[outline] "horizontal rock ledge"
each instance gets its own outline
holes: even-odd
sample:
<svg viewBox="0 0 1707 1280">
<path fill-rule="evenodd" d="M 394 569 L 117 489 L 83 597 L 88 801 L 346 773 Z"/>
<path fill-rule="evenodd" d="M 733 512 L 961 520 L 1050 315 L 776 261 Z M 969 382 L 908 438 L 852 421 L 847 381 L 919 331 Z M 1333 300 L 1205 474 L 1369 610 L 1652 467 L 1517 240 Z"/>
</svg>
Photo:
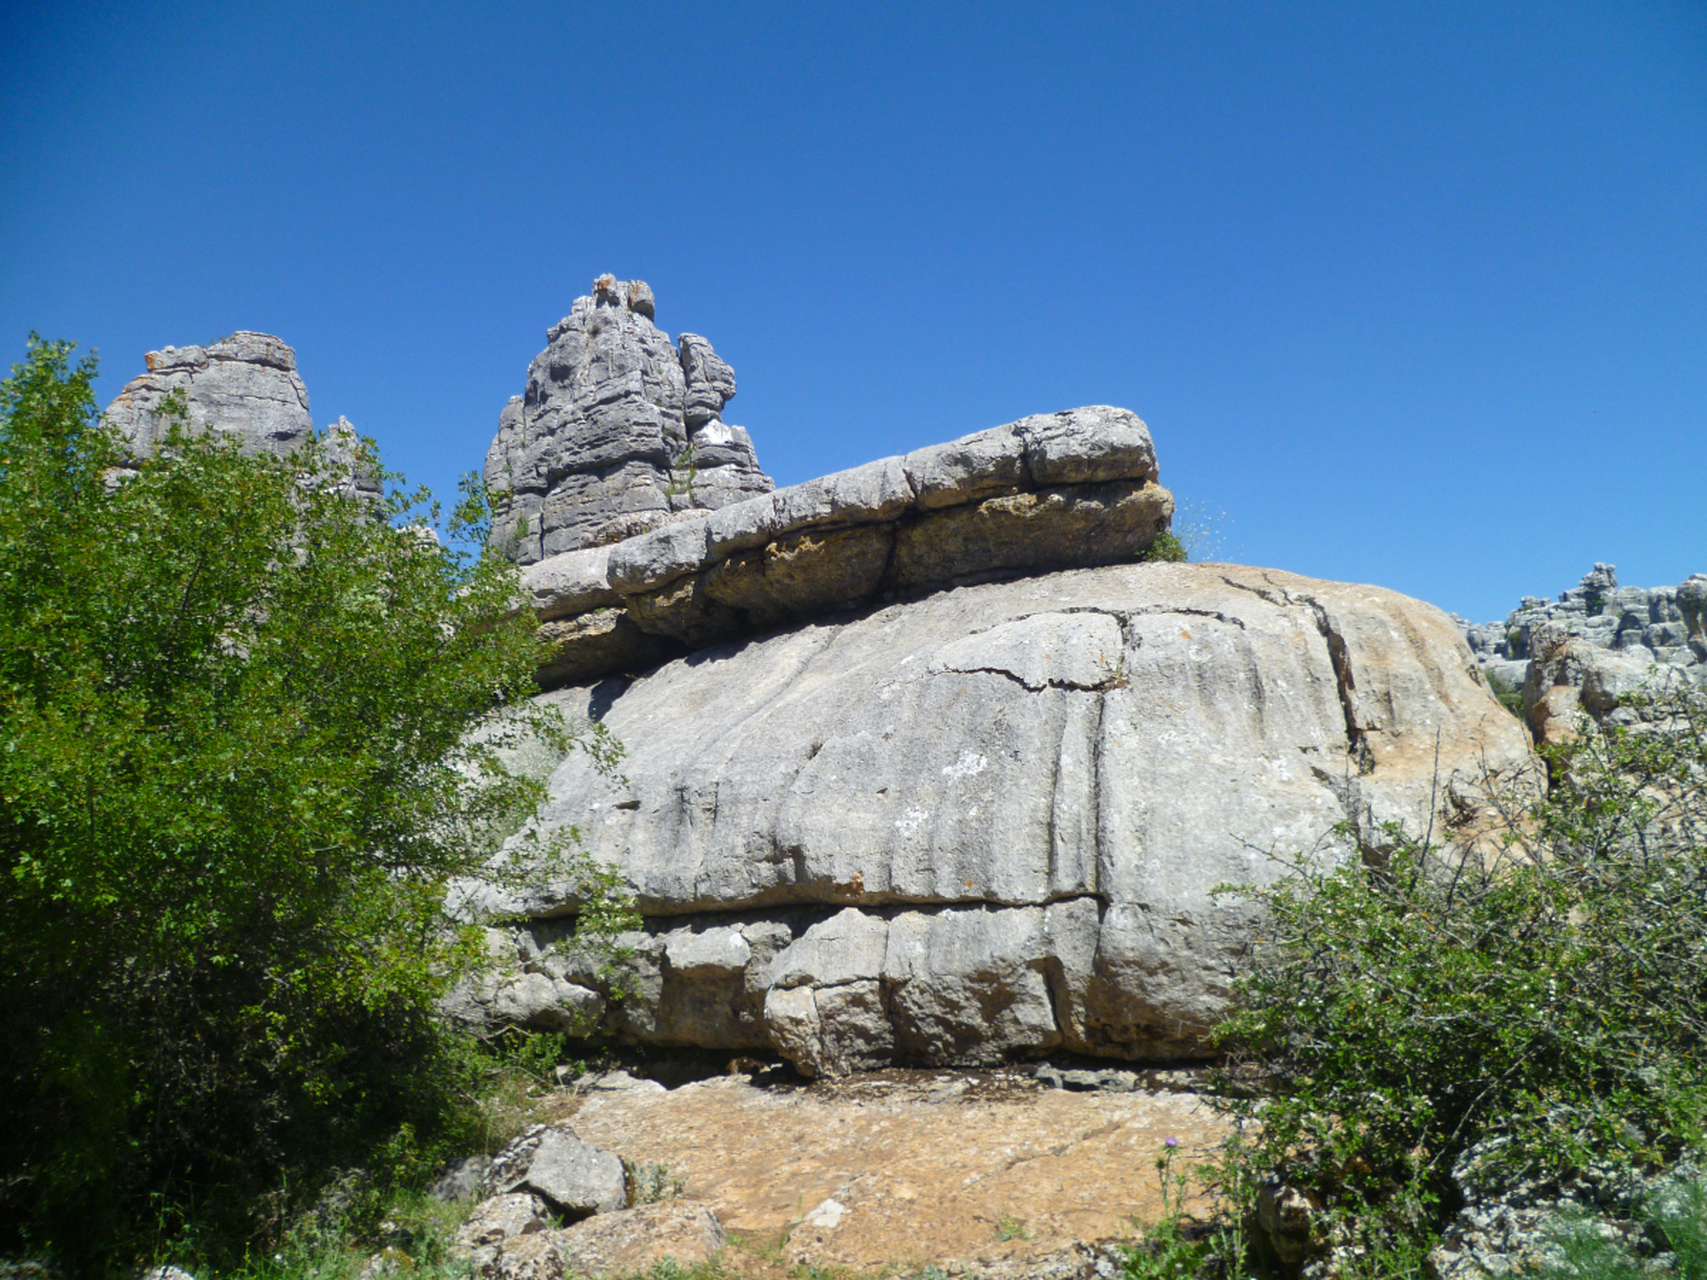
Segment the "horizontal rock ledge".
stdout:
<svg viewBox="0 0 1707 1280">
<path fill-rule="evenodd" d="M 1172 522 L 1173 497 L 1158 484 L 1155 451 L 1145 424 L 1124 408 L 1091 406 L 1017 422 L 761 495 L 609 545 L 564 552 L 527 567 L 522 583 L 553 652 L 538 674 L 545 689 L 644 670 L 686 651 L 856 605 L 1006 576 L 1132 562 L 1142 559 Z"/>
<path fill-rule="evenodd" d="M 1057 1051 L 1165 1061 L 1202 1057 L 1204 1036 L 1230 976 L 1225 970 L 1190 1000 L 1135 980 L 1162 957 L 1161 942 L 1189 941 L 1189 921 L 1156 919 L 1141 904 L 1107 904 L 1081 898 L 1022 908 L 979 905 L 716 914 L 656 921 L 621 940 L 631 951 L 626 998 L 613 1004 L 597 958 L 560 947 L 568 925 L 547 920 L 515 932 L 491 930 L 494 946 L 509 962 L 456 993 L 448 1007 L 466 1020 L 585 1032 L 590 1019 L 605 1018 L 605 1030 L 630 1043 L 779 1051 L 806 1074 L 838 1074 L 893 1064 L 991 1064 Z"/>
</svg>

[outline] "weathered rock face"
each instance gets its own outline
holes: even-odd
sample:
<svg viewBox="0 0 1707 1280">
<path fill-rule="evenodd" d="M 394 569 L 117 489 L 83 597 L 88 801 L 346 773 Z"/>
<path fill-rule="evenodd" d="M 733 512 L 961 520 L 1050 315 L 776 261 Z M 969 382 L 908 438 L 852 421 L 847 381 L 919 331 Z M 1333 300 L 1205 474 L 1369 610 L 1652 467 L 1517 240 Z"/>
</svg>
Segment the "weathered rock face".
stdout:
<svg viewBox="0 0 1707 1280">
<path fill-rule="evenodd" d="M 1001 576 L 1134 561 L 1145 556 L 1172 520 L 1173 497 L 1158 484 L 1155 450 L 1145 424 L 1124 408 L 1092 406 L 1028 419 L 742 501 L 615 544 L 562 553 L 529 567 L 522 580 L 555 653 L 539 674 L 544 688 L 648 668 L 687 650 L 859 605 Z"/>
<path fill-rule="evenodd" d="M 484 476 L 495 497 L 492 544 L 524 565 L 561 552 L 632 536 L 681 511 L 719 508 L 774 487 L 760 469 L 747 431 L 721 422 L 722 408 L 735 393 L 734 373 L 701 336 L 683 333 L 679 350 L 652 322 L 656 307 L 651 290 L 641 281 L 620 282 L 607 275 L 594 282 L 592 295 L 576 299 L 570 313 L 547 333 L 548 346 L 530 364 L 525 394 L 511 399 L 500 415 L 498 432 L 488 454 Z"/>
<path fill-rule="evenodd" d="M 618 1032 L 639 1041 L 774 1048 L 811 1073 L 903 1062 L 977 1062 L 1062 1049 L 1135 1060 L 1198 1055 L 1247 940 L 1245 908 L 1210 894 L 1221 882 L 1268 882 L 1284 870 L 1269 854 L 1341 858 L 1382 845 L 1381 822 L 1428 823 L 1439 769 L 1438 818 L 1460 822 L 1474 813 L 1484 766 L 1510 782 L 1531 766 L 1527 732 L 1488 695 L 1450 619 L 1430 606 L 1381 590 L 1231 566 L 1138 563 L 971 586 L 693 654 L 639 678 L 547 695 L 602 720 L 629 749 L 615 789 L 574 756 L 554 772 L 546 827 L 578 827 L 592 856 L 618 865 L 652 922 L 637 946 L 638 994 L 612 1009 Z M 480 884 L 460 886 L 465 904 L 537 919 L 512 939 L 519 978 L 539 978 L 535 1012 L 592 1007 L 599 982 L 588 961 L 552 949 L 574 904 L 549 883 L 516 893 Z M 1348 818 L 1357 840 L 1331 835 Z"/>
<path fill-rule="evenodd" d="M 176 392 L 183 397 L 187 411 L 186 426 L 191 430 L 236 433 L 245 452 L 286 456 L 306 443 L 314 431 L 307 391 L 298 373 L 293 349 L 271 335 L 242 331 L 209 346 L 168 347 L 146 354 L 147 371 L 127 384 L 106 411 L 106 418 L 142 456 L 151 453 L 167 430 L 168 421 L 160 412 L 166 398 Z"/>
<path fill-rule="evenodd" d="M 128 382 L 104 413 L 107 423 L 119 431 L 134 459 L 152 455 L 169 430 L 173 418 L 162 411 L 171 396 L 183 398 L 185 428 L 193 433 L 213 432 L 238 439 L 242 453 L 287 458 L 315 437 L 307 390 L 298 372 L 294 350 L 276 336 L 242 331 L 209 346 L 168 347 L 146 354 L 147 372 Z M 335 484 L 349 495 L 377 503 L 382 495 L 376 467 L 361 456 L 361 439 L 349 420 L 342 417 L 325 432 L 325 459 L 336 474 L 319 482 Z"/>
</svg>

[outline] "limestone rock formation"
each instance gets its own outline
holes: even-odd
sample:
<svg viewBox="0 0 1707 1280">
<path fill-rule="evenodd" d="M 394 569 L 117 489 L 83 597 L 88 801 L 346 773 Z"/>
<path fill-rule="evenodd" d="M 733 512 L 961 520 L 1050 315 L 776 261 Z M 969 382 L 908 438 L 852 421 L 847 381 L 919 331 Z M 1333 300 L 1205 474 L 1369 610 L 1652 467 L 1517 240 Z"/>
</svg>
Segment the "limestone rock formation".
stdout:
<svg viewBox="0 0 1707 1280">
<path fill-rule="evenodd" d="M 1702 629 L 1703 604 L 1707 601 L 1707 575 L 1698 574 L 1676 587 L 1644 588 L 1619 586 L 1616 566 L 1598 562 L 1579 584 L 1552 600 L 1526 596 L 1502 623 L 1474 624 L 1459 620 L 1467 642 L 1480 663 L 1521 685 L 1525 663 L 1532 657 L 1532 636 L 1542 626 L 1579 638 L 1594 647 L 1614 651 L 1648 664 L 1683 667 L 1707 663 L 1707 636 Z"/>
<path fill-rule="evenodd" d="M 1675 588 L 1620 587 L 1614 565 L 1599 563 L 1577 585 L 1553 600 L 1527 596 L 1502 624 L 1473 624 L 1456 619 L 1476 660 L 1488 677 L 1523 690 L 1524 710 L 1539 744 L 1559 743 L 1575 736 L 1578 718 L 1585 714 L 1600 722 L 1631 725 L 1641 718 L 1629 697 L 1678 681 L 1707 685 L 1707 575 L 1697 574 Z"/>
<path fill-rule="evenodd" d="M 213 432 L 237 438 L 242 453 L 287 458 L 315 437 L 307 390 L 299 374 L 294 350 L 277 337 L 246 330 L 207 346 L 168 347 L 145 354 L 146 372 L 131 380 L 107 408 L 104 420 L 119 432 L 134 459 L 150 456 L 167 434 L 173 418 L 164 412 L 169 396 L 183 399 L 185 427 L 193 433 Z M 325 432 L 326 458 L 336 475 L 320 478 L 365 501 L 379 502 L 382 491 L 376 467 L 362 456 L 360 436 L 346 418 L 341 417 Z"/>
<path fill-rule="evenodd" d="M 776 1049 L 808 1072 L 834 1072 L 895 1062 L 982 1062 L 1061 1049 L 1132 1060 L 1195 1056 L 1248 943 L 1245 908 L 1210 893 L 1221 882 L 1268 882 L 1284 870 L 1278 857 L 1380 856 L 1384 821 L 1474 823 L 1484 769 L 1521 786 L 1532 762 L 1526 730 L 1491 699 L 1448 616 L 1395 593 L 1246 567 L 1123 564 L 978 584 L 798 624 L 775 635 L 701 649 L 639 678 L 564 689 L 548 697 L 601 719 L 629 749 L 616 787 L 573 756 L 552 774 L 546 828 L 579 827 L 590 855 L 618 865 L 650 921 L 636 945 L 636 994 L 611 1009 L 616 1032 L 635 1041 Z M 551 999 L 588 1009 L 603 992 L 593 962 L 556 946 L 575 907 L 564 886 L 538 882 L 524 892 L 481 883 L 458 886 L 462 904 L 534 921 L 496 941 L 511 948 L 514 978 L 540 978 L 538 1024 L 549 1025 Z M 468 992 L 463 1012 L 480 1013 L 481 992 Z M 1332 834 L 1347 819 L 1356 837 Z"/>
<path fill-rule="evenodd" d="M 679 349 L 653 323 L 655 303 L 651 289 L 641 281 L 619 282 L 607 274 L 547 334 L 548 347 L 529 366 L 526 391 L 506 404 L 486 462 L 485 479 L 495 498 L 492 544 L 524 565 L 576 548 L 622 539 L 655 526 L 674 512 L 717 508 L 772 489 L 745 429 L 722 422 L 722 409 L 735 393 L 734 373 L 703 337 L 683 333 Z"/>
<path fill-rule="evenodd" d="M 192 431 L 210 430 L 238 434 L 245 453 L 269 453 L 283 458 L 304 445 L 314 433 L 308 395 L 296 365 L 294 350 L 276 337 L 242 330 L 209 346 L 168 347 L 146 354 L 147 372 L 129 381 L 105 412 L 108 423 L 118 429 L 139 455 L 151 454 L 169 425 L 160 410 L 169 395 L 182 395 L 187 412 L 186 425 Z"/>
<path fill-rule="evenodd" d="M 1124 408 L 1093 406 L 1045 414 L 745 500 L 617 543 L 561 553 L 528 567 L 522 581 L 555 653 L 539 674 L 544 687 L 643 670 L 690 649 L 850 607 L 1003 576 L 1134 561 L 1146 555 L 1171 521 L 1173 497 L 1158 484 L 1154 446 L 1145 424 Z"/>
</svg>

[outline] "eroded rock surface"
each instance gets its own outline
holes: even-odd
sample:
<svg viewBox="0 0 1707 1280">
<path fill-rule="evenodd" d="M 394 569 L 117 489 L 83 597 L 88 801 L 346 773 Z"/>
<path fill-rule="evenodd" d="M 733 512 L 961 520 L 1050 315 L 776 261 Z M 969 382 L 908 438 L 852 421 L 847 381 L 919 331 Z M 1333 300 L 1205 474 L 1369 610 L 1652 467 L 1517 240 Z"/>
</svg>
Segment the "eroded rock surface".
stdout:
<svg viewBox="0 0 1707 1280">
<path fill-rule="evenodd" d="M 776 1049 L 805 1071 L 831 1073 L 897 1062 L 985 1062 L 1061 1049 L 1127 1059 L 1191 1058 L 1221 1005 L 1247 939 L 1245 907 L 1210 893 L 1218 883 L 1269 883 L 1285 869 L 1270 854 L 1335 859 L 1379 851 L 1384 821 L 1474 823 L 1485 770 L 1520 786 L 1531 761 L 1527 732 L 1488 695 L 1450 619 L 1435 608 L 1383 590 L 1232 566 L 1139 563 L 982 584 L 692 654 L 638 680 L 558 692 L 562 702 L 599 715 L 629 750 L 616 788 L 575 756 L 551 776 L 547 828 L 578 827 L 591 856 L 618 866 L 652 921 L 635 943 L 636 995 L 615 1006 L 616 1031 L 636 1041 Z M 463 905 L 536 920 L 509 938 L 515 972 L 597 995 L 593 965 L 555 946 L 575 905 L 564 886 L 538 882 L 524 891 L 460 885 Z M 1348 819 L 1355 838 L 1332 835 Z"/>
<path fill-rule="evenodd" d="M 744 428 L 723 423 L 721 413 L 736 391 L 733 371 L 699 335 L 682 334 L 679 350 L 653 323 L 655 299 L 644 281 L 617 281 L 609 275 L 594 280 L 591 295 L 576 299 L 569 315 L 548 330 L 547 347 L 530 364 L 525 393 L 506 404 L 486 462 L 485 479 L 495 497 L 492 544 L 524 565 L 561 552 L 631 537 L 685 510 L 714 509 L 772 489 Z"/>
<path fill-rule="evenodd" d="M 293 349 L 276 337 L 242 330 L 208 346 L 167 347 L 146 354 L 147 371 L 128 382 L 106 411 L 106 421 L 120 432 L 140 456 L 150 454 L 168 429 L 168 419 L 161 411 L 168 397 L 176 393 L 184 399 L 188 429 L 237 434 L 246 453 L 269 453 L 283 458 L 304 445 L 314 433 L 308 395 L 298 371 Z"/>
<path fill-rule="evenodd" d="M 146 354 L 147 371 L 127 383 L 105 412 L 105 421 L 120 432 L 134 460 L 152 455 L 169 431 L 175 416 L 169 411 L 169 399 L 182 399 L 184 428 L 194 434 L 210 432 L 236 439 L 243 454 L 289 458 L 315 437 L 308 394 L 298 371 L 294 349 L 276 337 L 246 330 L 206 346 L 167 347 Z M 325 460 L 333 474 L 311 479 L 312 483 L 334 485 L 348 494 L 377 504 L 382 489 L 373 461 L 363 457 L 360 437 L 350 422 L 342 417 L 325 432 Z"/>
</svg>

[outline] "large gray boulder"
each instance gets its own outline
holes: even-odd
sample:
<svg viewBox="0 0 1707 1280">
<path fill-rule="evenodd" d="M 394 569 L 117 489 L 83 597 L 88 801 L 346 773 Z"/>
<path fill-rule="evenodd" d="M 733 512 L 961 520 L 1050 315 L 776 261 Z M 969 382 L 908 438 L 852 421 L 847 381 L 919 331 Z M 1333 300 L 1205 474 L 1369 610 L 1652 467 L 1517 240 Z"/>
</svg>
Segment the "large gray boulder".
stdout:
<svg viewBox="0 0 1707 1280">
<path fill-rule="evenodd" d="M 1138 1060 L 1197 1056 L 1250 938 L 1246 906 L 1211 893 L 1222 882 L 1270 883 L 1292 858 L 1381 857 L 1386 823 L 1472 830 L 1488 780 L 1533 788 L 1527 732 L 1488 695 L 1450 618 L 1393 592 L 1229 565 L 1128 564 L 969 586 L 692 654 L 641 677 L 546 695 L 603 721 L 629 751 L 614 786 L 575 755 L 552 774 L 545 829 L 578 828 L 591 856 L 617 865 L 651 922 L 634 943 L 635 993 L 610 1013 L 617 1033 L 646 1042 L 775 1048 L 807 1071 L 839 1071 L 894 1062 L 978 1062 L 1061 1049 Z M 514 968 L 568 986 L 600 987 L 595 964 L 553 945 L 576 906 L 567 886 L 540 880 L 521 890 L 482 882 L 457 886 L 461 908 L 533 920 L 514 935 Z"/>
<path fill-rule="evenodd" d="M 623 1209 L 627 1198 L 626 1174 L 621 1157 L 581 1141 L 567 1128 L 535 1126 L 516 1138 L 497 1155 L 481 1181 L 481 1191 L 488 1195 L 528 1194 L 540 1197 L 560 1215 L 575 1219 Z"/>
<path fill-rule="evenodd" d="M 525 391 L 505 405 L 486 461 L 485 478 L 494 499 L 491 545 L 525 565 L 568 550 L 615 541 L 653 527 L 677 512 L 715 509 L 772 489 L 745 429 L 722 422 L 722 408 L 735 393 L 734 373 L 701 336 L 683 333 L 679 350 L 653 323 L 656 300 L 642 281 L 617 281 L 607 274 L 594 281 L 590 295 L 576 299 L 568 315 L 548 331 L 546 348 L 530 364 Z"/>
</svg>

